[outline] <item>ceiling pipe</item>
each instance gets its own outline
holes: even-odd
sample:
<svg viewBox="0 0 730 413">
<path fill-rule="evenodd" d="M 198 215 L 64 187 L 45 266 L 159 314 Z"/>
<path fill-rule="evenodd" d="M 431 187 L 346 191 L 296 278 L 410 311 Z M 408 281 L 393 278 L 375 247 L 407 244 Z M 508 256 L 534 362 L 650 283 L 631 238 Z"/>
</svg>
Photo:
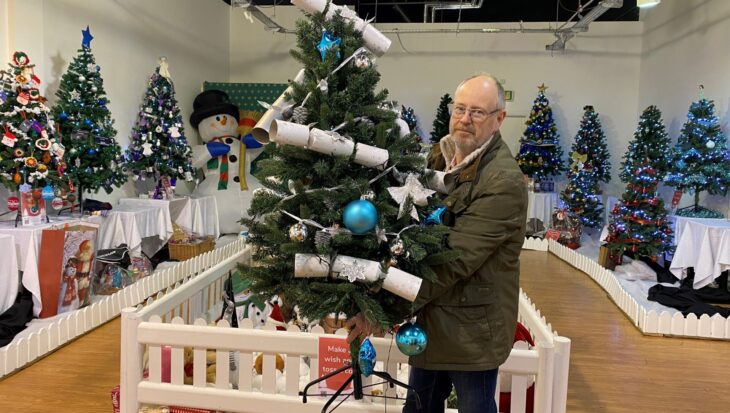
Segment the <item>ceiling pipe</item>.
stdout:
<svg viewBox="0 0 730 413">
<path fill-rule="evenodd" d="M 394 4 L 393 7 L 394 10 L 399 13 L 399 15 L 403 18 L 406 23 L 411 23 L 411 21 L 409 17 L 408 17 L 400 6 L 399 4 Z"/>
<path fill-rule="evenodd" d="M 623 6 L 623 0 L 602 0 L 578 21 L 572 26 L 568 28 L 562 28 L 567 24 L 589 4 L 594 0 L 592 0 L 582 7 L 565 23 L 555 31 L 556 40 L 551 44 L 546 46 L 546 50 L 553 51 L 565 49 L 566 42 L 576 35 L 576 33 L 587 31 L 589 24 L 597 19 L 611 8 L 619 8 Z"/>
</svg>

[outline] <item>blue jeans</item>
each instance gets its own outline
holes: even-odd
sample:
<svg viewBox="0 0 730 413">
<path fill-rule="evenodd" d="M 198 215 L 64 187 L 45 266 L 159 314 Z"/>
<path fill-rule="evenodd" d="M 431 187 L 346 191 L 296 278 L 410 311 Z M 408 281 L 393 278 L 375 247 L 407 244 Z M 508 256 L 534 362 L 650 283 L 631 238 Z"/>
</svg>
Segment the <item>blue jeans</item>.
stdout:
<svg viewBox="0 0 730 413">
<path fill-rule="evenodd" d="M 402 413 L 443 413 L 445 402 L 451 391 L 452 383 L 455 389 L 458 401 L 459 413 L 497 413 L 497 407 L 495 401 L 495 392 L 498 369 L 483 371 L 435 371 L 411 367 L 410 371 L 409 384 L 416 389 L 421 402 L 422 408 L 417 410 L 413 392 L 409 391 Z"/>
</svg>

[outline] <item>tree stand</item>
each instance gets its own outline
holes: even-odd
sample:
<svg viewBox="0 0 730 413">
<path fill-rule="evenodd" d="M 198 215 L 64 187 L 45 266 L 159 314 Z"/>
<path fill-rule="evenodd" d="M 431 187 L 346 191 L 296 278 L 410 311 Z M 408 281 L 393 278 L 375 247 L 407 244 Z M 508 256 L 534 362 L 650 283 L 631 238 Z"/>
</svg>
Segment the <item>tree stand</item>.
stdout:
<svg viewBox="0 0 730 413">
<path fill-rule="evenodd" d="M 307 393 L 308 389 L 312 386 L 318 383 L 343 372 L 351 368 L 352 372 L 340 387 L 327 401 L 323 407 L 321 413 L 331 413 L 352 394 L 355 400 L 360 400 L 364 398 L 361 370 L 357 361 L 352 361 L 350 365 L 346 365 L 321 377 L 310 382 L 305 386 L 304 390 L 299 393 L 303 399 L 303 403 L 307 403 L 307 396 L 319 396 L 315 393 L 311 394 Z M 381 378 L 382 382 L 372 384 L 364 387 L 370 387 L 388 382 L 390 388 L 397 386 L 410 390 L 414 396 L 417 409 L 421 409 L 420 399 L 415 389 L 409 385 L 395 379 L 389 374 L 385 372 L 373 371 L 371 375 Z M 353 392 L 349 394 L 328 412 L 329 408 L 351 382 L 353 383 Z M 405 400 L 396 396 L 393 397 L 368 394 L 369 397 L 378 397 L 386 399 L 399 400 Z"/>
</svg>

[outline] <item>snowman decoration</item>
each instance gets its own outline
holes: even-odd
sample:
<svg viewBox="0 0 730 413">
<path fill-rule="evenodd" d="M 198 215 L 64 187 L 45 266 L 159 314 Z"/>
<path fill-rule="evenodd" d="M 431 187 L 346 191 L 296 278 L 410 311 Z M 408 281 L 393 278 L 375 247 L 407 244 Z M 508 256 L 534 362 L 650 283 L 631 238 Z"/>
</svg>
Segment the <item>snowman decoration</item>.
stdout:
<svg viewBox="0 0 730 413">
<path fill-rule="evenodd" d="M 239 124 L 239 109 L 230 100 L 226 93 L 218 90 L 210 90 L 200 93 L 194 100 L 194 110 L 190 119 L 191 125 L 198 130 L 203 144 L 193 147 L 193 168 L 203 168 L 206 177 L 195 189 L 194 196 L 212 196 L 216 197 L 221 234 L 238 234 L 242 229 L 240 220 L 248 216 L 246 212 L 250 206 L 253 190 L 261 186 L 250 174 L 250 162 L 263 150 L 261 145 L 255 148 L 248 148 L 241 140 L 237 131 Z"/>
</svg>

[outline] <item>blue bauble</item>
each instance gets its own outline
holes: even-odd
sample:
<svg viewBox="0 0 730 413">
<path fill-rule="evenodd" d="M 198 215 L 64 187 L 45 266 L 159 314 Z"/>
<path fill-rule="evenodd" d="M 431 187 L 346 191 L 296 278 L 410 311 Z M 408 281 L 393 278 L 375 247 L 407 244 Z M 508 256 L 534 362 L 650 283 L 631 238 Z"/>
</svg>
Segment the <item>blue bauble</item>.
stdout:
<svg viewBox="0 0 730 413">
<path fill-rule="evenodd" d="M 55 192 L 52 186 L 50 185 L 46 185 L 42 190 L 42 198 L 47 201 L 52 201 L 55 197 Z"/>
<path fill-rule="evenodd" d="M 372 373 L 374 369 L 375 363 L 376 353 L 374 348 L 368 337 L 366 338 L 361 345 L 359 351 L 358 359 L 360 367 L 362 373 L 365 377 L 369 377 Z"/>
<path fill-rule="evenodd" d="M 347 229 L 358 235 L 364 234 L 374 229 L 377 223 L 378 217 L 377 211 L 375 207 L 370 201 L 360 199 L 351 202 L 345 207 L 343 215 L 343 222 Z"/>
<path fill-rule="evenodd" d="M 94 148 L 90 148 L 87 150 L 87 154 L 90 155 L 95 155 L 97 151 Z"/>
<path fill-rule="evenodd" d="M 84 121 L 84 125 L 89 126 L 93 125 L 92 124 L 92 123 L 89 119 L 85 119 Z"/>
<path fill-rule="evenodd" d="M 64 121 L 68 119 L 68 114 L 65 112 L 61 112 L 59 115 L 59 120 Z"/>
<path fill-rule="evenodd" d="M 412 356 L 417 355 L 424 351 L 427 345 L 427 335 L 424 329 L 419 325 L 415 323 L 404 323 L 399 329 L 396 335 L 396 342 L 397 346 L 402 353 L 408 356 Z"/>
</svg>

